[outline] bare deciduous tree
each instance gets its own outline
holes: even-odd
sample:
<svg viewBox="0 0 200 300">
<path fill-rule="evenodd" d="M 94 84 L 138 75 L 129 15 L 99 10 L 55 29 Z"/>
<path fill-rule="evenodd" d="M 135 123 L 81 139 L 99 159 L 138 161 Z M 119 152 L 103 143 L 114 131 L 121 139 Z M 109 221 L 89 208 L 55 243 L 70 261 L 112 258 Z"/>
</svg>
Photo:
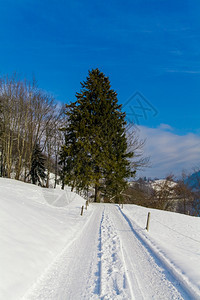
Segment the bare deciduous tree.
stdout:
<svg viewBox="0 0 200 300">
<path fill-rule="evenodd" d="M 31 167 L 31 159 L 34 145 L 37 143 L 46 151 L 47 161 L 47 172 L 49 175 L 50 169 L 50 161 L 55 160 L 54 148 L 57 147 L 55 138 L 59 120 L 61 115 L 53 97 L 38 88 L 35 80 L 31 83 L 25 80 L 19 80 L 16 74 L 11 77 L 6 76 L 0 79 L 0 100 L 1 111 L 0 109 L 1 127 L 0 143 L 1 153 L 1 160 L 3 167 L 3 172 L 0 174 L 9 178 L 14 175 L 16 179 L 18 179 L 26 181 Z"/>
<path fill-rule="evenodd" d="M 134 152 L 134 157 L 131 162 L 133 169 L 138 170 L 140 170 L 146 168 L 150 166 L 150 158 L 144 156 L 144 147 L 146 142 L 147 141 L 140 138 L 138 128 L 132 124 L 128 124 L 126 128 L 126 132 L 128 147 L 128 151 Z"/>
</svg>

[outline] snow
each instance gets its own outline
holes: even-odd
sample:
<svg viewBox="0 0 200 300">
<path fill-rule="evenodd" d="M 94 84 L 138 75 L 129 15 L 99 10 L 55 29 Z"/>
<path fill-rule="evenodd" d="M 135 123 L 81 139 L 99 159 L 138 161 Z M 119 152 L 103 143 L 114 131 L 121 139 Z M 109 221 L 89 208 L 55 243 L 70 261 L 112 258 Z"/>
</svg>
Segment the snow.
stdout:
<svg viewBox="0 0 200 300">
<path fill-rule="evenodd" d="M 161 211 L 154 209 L 150 209 L 138 206 L 126 205 L 124 211 L 130 219 L 132 223 L 134 219 L 134 225 L 141 238 L 162 261 L 175 276 L 178 280 L 183 282 L 188 290 L 192 293 L 193 296 L 198 295 L 197 299 L 200 299 L 200 262 L 199 258 L 200 252 L 200 238 L 199 234 L 200 230 L 200 218 L 166 211 Z M 151 212 L 150 223 L 150 228 L 148 234 L 145 229 L 148 212 Z"/>
<path fill-rule="evenodd" d="M 68 299 L 185 299 L 200 299 L 200 240 L 199 236 L 200 228 L 200 218 L 151 209 L 133 205 L 124 205 L 123 209 L 114 204 L 90 204 L 87 210 L 80 216 L 81 206 L 85 204 L 85 199 L 67 190 L 63 191 L 58 189 L 45 189 L 32 185 L 9 179 L 0 178 L 0 234 L 1 238 L 0 253 L 0 299 L 5 300 Z M 151 212 L 149 232 L 145 231 L 147 212 Z"/>
<path fill-rule="evenodd" d="M 46 268 L 65 245 L 84 225 L 85 217 L 79 218 L 80 212 L 80 208 L 85 202 L 81 197 L 66 191 L 42 189 L 36 186 L 9 179 L 0 179 L 0 188 L 1 192 L 0 203 L 0 234 L 1 238 L 0 253 L 0 299 L 18 299 L 28 289 L 41 273 Z M 61 205 L 62 202 L 63 207 L 55 207 Z"/>
<path fill-rule="evenodd" d="M 171 187 L 171 189 L 175 187 L 177 184 L 176 182 L 164 179 L 160 179 L 156 180 L 152 182 L 151 183 L 152 188 L 156 190 L 156 191 L 160 191 L 162 188 L 166 186 L 167 187 L 170 189 Z"/>
</svg>

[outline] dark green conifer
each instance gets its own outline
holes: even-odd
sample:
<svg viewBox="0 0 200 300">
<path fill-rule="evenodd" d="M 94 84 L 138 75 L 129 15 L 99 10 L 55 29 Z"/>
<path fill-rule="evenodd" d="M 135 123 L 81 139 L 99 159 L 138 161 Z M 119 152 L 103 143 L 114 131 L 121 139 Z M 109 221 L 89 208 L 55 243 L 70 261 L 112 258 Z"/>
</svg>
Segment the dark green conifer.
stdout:
<svg viewBox="0 0 200 300">
<path fill-rule="evenodd" d="M 40 147 L 39 144 L 36 143 L 33 150 L 31 164 L 31 168 L 30 173 L 31 179 L 33 184 L 39 184 L 41 187 L 42 185 L 42 179 L 43 181 L 46 177 L 45 170 L 45 159 L 44 155 L 43 155 Z"/>
<path fill-rule="evenodd" d="M 100 195 L 107 199 L 115 199 L 120 195 L 126 184 L 126 180 L 131 174 L 130 163 L 128 159 L 133 156 L 133 153 L 127 153 L 127 144 L 125 132 L 125 114 L 121 110 L 121 105 L 118 104 L 117 93 L 112 89 L 108 78 L 101 72 L 97 69 L 90 71 L 86 81 L 80 84 L 82 87 L 80 93 L 76 93 L 77 101 L 66 106 L 67 124 L 65 131 L 65 144 L 62 149 L 62 155 L 65 161 L 65 179 L 66 183 L 81 190 L 83 190 L 92 185 L 95 189 L 95 201 L 98 201 Z"/>
</svg>

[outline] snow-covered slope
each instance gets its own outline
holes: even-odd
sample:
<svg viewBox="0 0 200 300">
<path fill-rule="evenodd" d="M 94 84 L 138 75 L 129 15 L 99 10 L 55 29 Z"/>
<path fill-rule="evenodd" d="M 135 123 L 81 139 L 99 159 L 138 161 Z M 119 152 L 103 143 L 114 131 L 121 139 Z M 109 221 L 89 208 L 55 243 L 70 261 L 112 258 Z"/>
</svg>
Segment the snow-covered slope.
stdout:
<svg viewBox="0 0 200 300">
<path fill-rule="evenodd" d="M 85 202 L 81 197 L 68 191 L 42 189 L 42 188 L 10 179 L 1 179 L 0 180 L 0 299 L 3 300 L 19 299 L 24 293 L 33 283 L 43 271 L 61 251 L 67 241 L 71 240 L 81 229 L 85 221 L 85 217 L 80 218 L 80 208 Z"/>
<path fill-rule="evenodd" d="M 0 300 L 15 300 L 19 299 L 30 300 L 46 299 L 50 300 L 109 299 L 158 299 L 200 299 L 200 241 L 199 237 L 200 227 L 200 219 L 179 214 L 149 209 L 133 205 L 124 205 L 123 211 L 118 205 L 106 204 L 91 204 L 81 217 L 80 214 L 81 206 L 85 204 L 85 200 L 79 196 L 68 191 L 45 189 L 13 180 L 0 178 L 0 244 Z M 147 212 L 151 212 L 149 232 L 145 231 Z"/>
<path fill-rule="evenodd" d="M 146 208 L 134 205 L 125 205 L 123 212 L 134 227 L 139 237 L 162 262 L 166 267 L 186 288 L 194 298 L 197 292 L 198 297 L 193 299 L 200 299 L 200 233 L 200 218 L 184 215 L 182 214 Z M 151 213 L 150 218 L 149 233 L 145 230 L 148 212 Z"/>
</svg>

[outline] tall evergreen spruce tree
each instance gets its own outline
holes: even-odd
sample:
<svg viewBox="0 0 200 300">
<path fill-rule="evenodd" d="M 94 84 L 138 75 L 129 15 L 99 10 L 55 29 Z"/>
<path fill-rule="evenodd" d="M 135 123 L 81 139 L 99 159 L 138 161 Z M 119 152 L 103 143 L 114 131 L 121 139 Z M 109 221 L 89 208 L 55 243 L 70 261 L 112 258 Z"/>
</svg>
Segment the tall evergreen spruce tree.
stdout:
<svg viewBox="0 0 200 300">
<path fill-rule="evenodd" d="M 95 202 L 99 201 L 100 195 L 104 197 L 104 200 L 117 202 L 126 184 L 126 178 L 131 175 L 131 169 L 129 160 L 134 154 L 127 151 L 127 143 L 125 131 L 125 113 L 121 112 L 121 107 L 118 103 L 116 91 L 112 90 L 108 77 L 97 69 L 90 71 L 86 81 L 81 84 L 81 92 L 76 94 L 77 101 L 66 106 L 67 124 L 65 130 L 65 145 L 63 145 L 61 153 L 61 161 L 65 163 L 65 182 L 79 190 L 87 190 L 89 186 L 95 188 Z"/>
<path fill-rule="evenodd" d="M 32 157 L 30 174 L 31 178 L 33 184 L 35 184 L 39 183 L 40 186 L 42 186 L 42 184 L 41 180 L 43 180 L 46 178 L 45 169 L 45 158 L 43 154 L 42 153 L 40 146 L 36 143 L 33 150 Z"/>
</svg>

